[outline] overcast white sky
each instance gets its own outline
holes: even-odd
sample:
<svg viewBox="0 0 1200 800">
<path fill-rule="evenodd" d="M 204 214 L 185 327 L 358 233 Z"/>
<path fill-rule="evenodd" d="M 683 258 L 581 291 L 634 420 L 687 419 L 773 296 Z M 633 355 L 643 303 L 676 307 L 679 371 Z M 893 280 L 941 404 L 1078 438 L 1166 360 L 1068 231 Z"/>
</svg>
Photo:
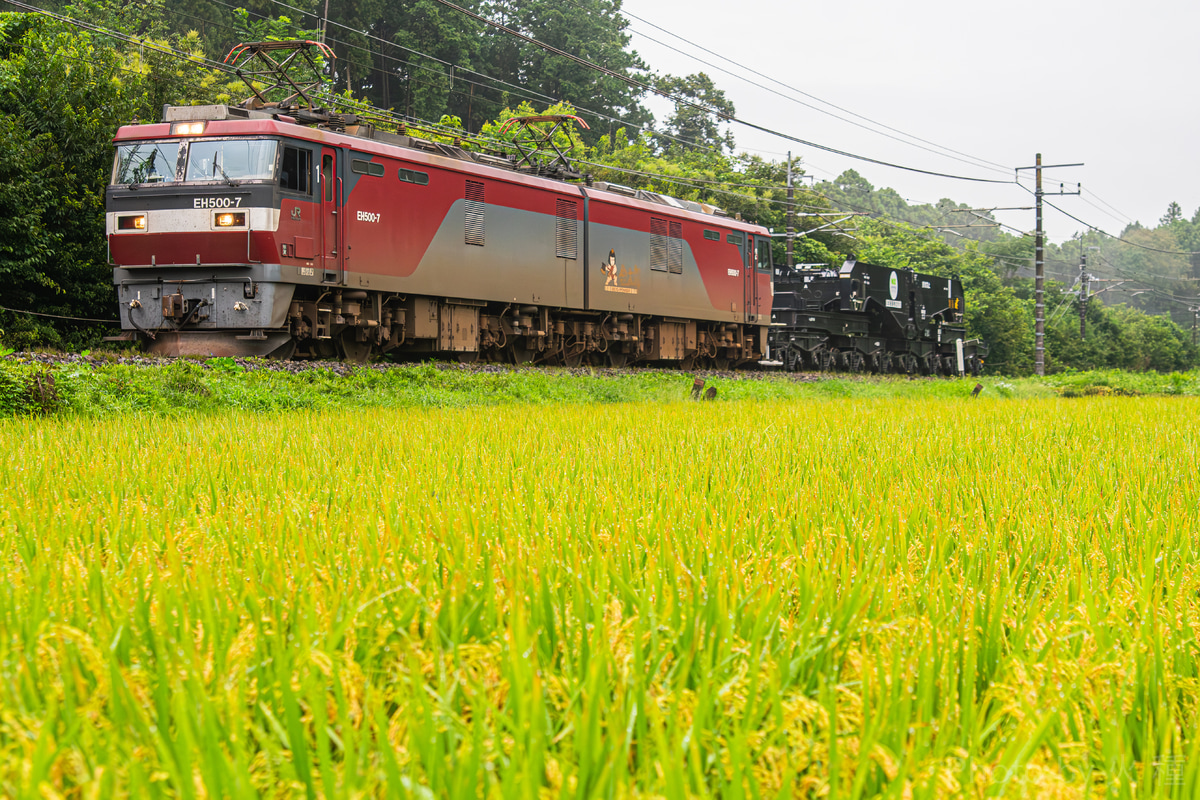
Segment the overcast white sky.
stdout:
<svg viewBox="0 0 1200 800">
<path fill-rule="evenodd" d="M 879 1 L 625 0 L 623 10 L 646 21 L 632 19 L 632 46 L 655 70 L 681 75 L 705 70 L 735 103 L 738 117 L 822 145 L 926 170 L 1005 180 L 1013 177 L 1012 167 L 1032 165 L 1038 151 L 1046 164 L 1085 162 L 1084 167 L 1045 172 L 1046 191 L 1057 190 L 1059 181 L 1082 182 L 1082 197 L 1046 198 L 1086 222 L 1116 235 L 1132 219 L 1153 226 L 1171 201 L 1178 201 L 1189 218 L 1200 205 L 1200 3 L 1181 0 L 1011 0 L 999 3 L 940 0 Z M 820 181 L 853 167 L 877 187 L 891 186 L 911 203 L 934 202 L 944 197 L 982 207 L 1032 205 L 1032 195 L 1015 186 L 994 186 L 926 176 L 851 160 L 733 125 L 737 146 L 779 160 L 790 149 Z M 878 129 L 882 124 L 974 158 L 931 152 L 864 129 L 837 117 Z M 873 121 L 867 122 L 734 66 L 645 23 L 652 23 L 782 83 Z M 1047 207 L 1046 227 L 1053 241 L 1065 240 L 1085 227 Z M 1032 210 L 997 215 L 1020 230 L 1034 229 Z M 698 61 L 697 57 L 770 88 L 765 90 Z M 648 36 L 682 50 L 686 56 L 648 40 Z M 771 90 L 818 107 L 818 111 L 775 94 Z M 652 105 L 660 119 L 671 109 Z"/>
</svg>

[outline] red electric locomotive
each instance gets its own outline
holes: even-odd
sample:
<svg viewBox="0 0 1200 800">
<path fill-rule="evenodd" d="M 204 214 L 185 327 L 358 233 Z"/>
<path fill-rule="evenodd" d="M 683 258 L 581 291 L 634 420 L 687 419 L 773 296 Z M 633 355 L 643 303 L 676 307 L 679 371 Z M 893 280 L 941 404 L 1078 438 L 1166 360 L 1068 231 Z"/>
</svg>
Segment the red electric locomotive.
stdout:
<svg viewBox="0 0 1200 800">
<path fill-rule="evenodd" d="M 654 362 L 725 367 L 760 360 L 765 353 L 773 299 L 769 231 L 730 217 L 713 207 L 611 184 L 566 181 L 545 174 L 566 169 L 535 158 L 501 157 L 415 137 L 384 132 L 354 118 L 309 110 L 203 106 L 166 108 L 161 122 L 120 128 L 112 180 L 107 192 L 108 239 L 125 338 L 140 338 L 152 352 L 175 355 L 249 355 L 365 358 L 374 352 L 561 364 Z"/>
</svg>

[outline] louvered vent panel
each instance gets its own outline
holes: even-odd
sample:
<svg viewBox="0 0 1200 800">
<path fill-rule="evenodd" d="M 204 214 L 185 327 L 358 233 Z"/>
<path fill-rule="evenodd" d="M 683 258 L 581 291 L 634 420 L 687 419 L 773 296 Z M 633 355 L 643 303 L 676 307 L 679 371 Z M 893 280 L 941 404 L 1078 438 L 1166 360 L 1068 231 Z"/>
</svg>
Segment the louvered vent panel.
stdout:
<svg viewBox="0 0 1200 800">
<path fill-rule="evenodd" d="M 683 270 L 683 251 L 682 228 L 681 223 L 676 221 L 670 221 L 670 237 L 668 241 L 667 261 L 669 273 L 681 274 Z"/>
<path fill-rule="evenodd" d="M 578 227 L 577 202 L 557 198 L 556 203 L 556 236 L 555 240 L 556 252 L 556 257 L 561 258 L 578 259 Z"/>
<path fill-rule="evenodd" d="M 668 225 L 666 220 L 651 217 L 651 243 L 649 264 L 652 270 L 661 271 L 667 271 L 667 255 Z"/>
<path fill-rule="evenodd" d="M 485 204 L 484 183 L 467 180 L 465 194 L 465 244 L 483 246 L 485 242 Z"/>
</svg>

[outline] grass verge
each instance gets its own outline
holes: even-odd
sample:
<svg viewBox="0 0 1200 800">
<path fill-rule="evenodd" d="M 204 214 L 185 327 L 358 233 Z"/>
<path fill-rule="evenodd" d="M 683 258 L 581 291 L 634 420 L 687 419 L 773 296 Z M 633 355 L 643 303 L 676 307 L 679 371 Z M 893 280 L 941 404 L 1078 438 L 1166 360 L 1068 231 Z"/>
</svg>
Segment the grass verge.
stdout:
<svg viewBox="0 0 1200 800">
<path fill-rule="evenodd" d="M 613 371 L 609 370 L 524 368 L 430 363 L 371 367 L 280 365 L 224 358 L 130 363 L 92 358 L 49 359 L 12 354 L 0 360 L 0 416 L 57 415 L 105 417 L 136 413 L 187 415 L 237 410 L 268 412 L 305 409 L 493 406 L 511 404 L 666 402 L 689 397 L 694 375 L 670 370 Z M 979 383 L 982 396 L 1009 399 L 1096 395 L 1200 395 L 1200 373 L 1180 374 L 1093 372 L 1059 375 L 1047 378 L 915 379 L 904 377 L 838 376 L 817 378 L 776 373 L 702 374 L 708 385 L 718 388 L 717 400 L 803 400 L 827 398 L 966 398 Z"/>
</svg>

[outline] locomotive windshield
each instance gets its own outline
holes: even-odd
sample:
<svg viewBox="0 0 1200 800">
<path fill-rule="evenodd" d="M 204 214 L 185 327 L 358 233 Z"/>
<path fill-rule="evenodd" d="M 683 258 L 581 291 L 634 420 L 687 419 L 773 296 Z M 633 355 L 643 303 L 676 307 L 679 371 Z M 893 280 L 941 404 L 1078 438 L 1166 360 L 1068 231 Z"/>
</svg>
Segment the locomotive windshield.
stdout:
<svg viewBox="0 0 1200 800">
<path fill-rule="evenodd" d="M 114 184 L 134 184 L 172 182 L 176 180 L 177 164 L 180 144 L 177 140 L 164 142 L 144 142 L 135 144 L 118 146 Z"/>
<path fill-rule="evenodd" d="M 114 186 L 174 182 L 224 182 L 268 180 L 274 179 L 278 141 L 264 139 L 172 140 L 118 145 L 113 180 Z"/>
<path fill-rule="evenodd" d="M 277 142 L 268 140 L 252 140 L 225 140 L 196 141 L 190 143 L 185 176 L 185 181 L 236 180 L 267 180 L 272 178 L 274 173 Z"/>
</svg>

